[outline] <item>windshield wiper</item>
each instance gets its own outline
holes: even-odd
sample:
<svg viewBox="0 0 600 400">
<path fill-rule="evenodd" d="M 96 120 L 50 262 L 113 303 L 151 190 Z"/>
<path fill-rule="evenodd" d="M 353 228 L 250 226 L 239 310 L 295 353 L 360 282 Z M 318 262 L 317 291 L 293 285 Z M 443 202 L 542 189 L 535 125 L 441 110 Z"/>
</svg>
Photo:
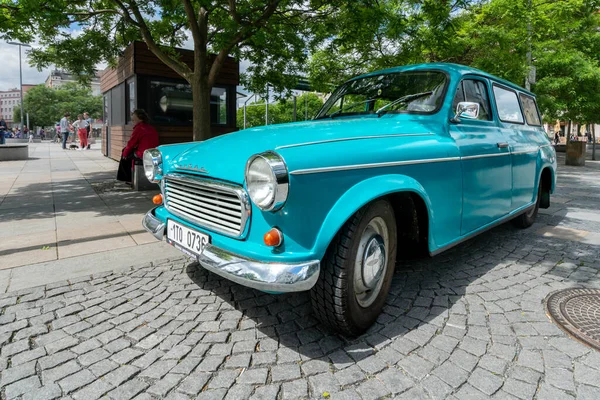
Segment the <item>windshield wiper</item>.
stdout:
<svg viewBox="0 0 600 400">
<path fill-rule="evenodd" d="M 377 99 L 368 99 L 363 101 L 352 103 L 351 104 L 347 106 L 347 109 L 358 105 L 363 104 L 376 100 Z M 329 118 L 332 118 L 337 115 L 343 112 L 343 108 L 340 108 L 340 109 L 328 115 Z"/>
<path fill-rule="evenodd" d="M 427 91 L 429 92 L 424 92 L 403 96 L 387 104 L 375 111 L 375 112 L 379 117 L 381 112 L 385 111 L 387 108 L 391 107 L 400 103 L 406 102 L 422 97 L 433 94 L 433 91 Z"/>
</svg>

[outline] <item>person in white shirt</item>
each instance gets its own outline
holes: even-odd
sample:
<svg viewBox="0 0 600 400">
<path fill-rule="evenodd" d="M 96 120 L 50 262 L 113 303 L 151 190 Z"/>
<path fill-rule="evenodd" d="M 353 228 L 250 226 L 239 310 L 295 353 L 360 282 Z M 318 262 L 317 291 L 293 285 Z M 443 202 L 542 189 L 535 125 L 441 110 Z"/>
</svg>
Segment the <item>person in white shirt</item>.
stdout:
<svg viewBox="0 0 600 400">
<path fill-rule="evenodd" d="M 83 119 L 83 115 L 79 113 L 78 118 L 79 119 L 72 124 L 74 128 L 75 129 L 76 129 L 79 137 L 80 143 L 80 148 L 81 150 L 85 150 L 87 148 L 88 144 L 87 136 L 88 132 L 87 131 L 87 126 L 90 124 L 85 120 Z"/>
<path fill-rule="evenodd" d="M 62 137 L 62 148 L 66 150 L 67 137 L 68 139 L 69 131 L 69 122 L 68 117 L 70 117 L 70 113 L 66 112 L 60 122 L 60 130 Z"/>
</svg>

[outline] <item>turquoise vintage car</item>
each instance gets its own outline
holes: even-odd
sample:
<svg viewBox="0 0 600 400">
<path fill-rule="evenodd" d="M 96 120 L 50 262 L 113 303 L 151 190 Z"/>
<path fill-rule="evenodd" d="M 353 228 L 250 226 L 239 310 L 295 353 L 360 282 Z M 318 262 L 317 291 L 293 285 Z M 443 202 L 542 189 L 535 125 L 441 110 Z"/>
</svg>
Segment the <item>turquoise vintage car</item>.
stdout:
<svg viewBox="0 0 600 400">
<path fill-rule="evenodd" d="M 149 179 L 160 184 L 163 203 L 146 214 L 142 225 L 158 239 L 167 241 L 194 258 L 208 270 L 243 285 L 272 293 L 310 290 L 315 314 L 326 324 L 349 336 L 362 333 L 375 321 L 385 301 L 397 260 L 421 250 L 433 256 L 509 219 L 523 229 L 533 224 L 539 207 L 547 208 L 556 182 L 556 154 L 544 131 L 534 95 L 518 86 L 475 69 L 451 64 L 425 64 L 393 68 L 355 77 L 335 90 L 312 121 L 252 128 L 202 142 L 162 146 L 144 152 L 144 168 Z"/>
</svg>

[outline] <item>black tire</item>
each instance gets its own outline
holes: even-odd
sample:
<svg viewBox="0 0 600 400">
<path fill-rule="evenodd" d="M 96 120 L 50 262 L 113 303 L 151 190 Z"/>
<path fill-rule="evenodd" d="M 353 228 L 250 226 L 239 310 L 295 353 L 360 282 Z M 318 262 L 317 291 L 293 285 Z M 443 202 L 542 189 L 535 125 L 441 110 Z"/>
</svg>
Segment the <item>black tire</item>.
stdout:
<svg viewBox="0 0 600 400">
<path fill-rule="evenodd" d="M 340 230 L 330 245 L 322 262 L 319 279 L 311 291 L 312 304 L 315 315 L 326 325 L 336 331 L 348 336 L 356 336 L 366 331 L 375 321 L 379 315 L 387 297 L 396 262 L 397 242 L 397 230 L 393 208 L 387 200 L 377 200 L 364 207 L 351 217 Z M 367 237 L 368 233 L 367 227 L 370 227 L 373 221 L 384 222 L 387 228 L 387 242 L 385 246 L 387 254 L 385 261 L 381 263 L 386 269 L 380 273 L 381 278 L 376 281 L 382 281 L 378 294 L 373 291 L 370 302 L 365 308 L 360 304 L 355 293 L 355 275 L 356 262 L 362 237 Z"/>
<path fill-rule="evenodd" d="M 541 199 L 542 194 L 541 185 L 540 183 L 538 190 L 536 202 L 534 207 L 528 212 L 522 214 L 518 216 L 511 221 L 515 227 L 522 229 L 526 229 L 533 225 L 537 217 Z"/>
</svg>

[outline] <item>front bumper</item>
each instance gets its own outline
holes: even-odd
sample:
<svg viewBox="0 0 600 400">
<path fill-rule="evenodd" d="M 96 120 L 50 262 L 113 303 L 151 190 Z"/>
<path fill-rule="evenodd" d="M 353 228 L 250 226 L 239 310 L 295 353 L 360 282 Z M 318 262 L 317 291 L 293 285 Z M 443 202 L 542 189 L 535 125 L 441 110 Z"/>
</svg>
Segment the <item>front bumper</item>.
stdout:
<svg viewBox="0 0 600 400">
<path fill-rule="evenodd" d="M 201 266 L 208 270 L 225 278 L 245 286 L 263 291 L 279 293 L 305 291 L 311 289 L 318 279 L 320 270 L 320 260 L 313 260 L 293 263 L 265 262 L 252 259 L 224 250 L 208 243 L 197 260 Z M 166 224 L 155 216 L 154 208 L 144 215 L 142 223 L 143 227 L 158 239 L 162 241 L 165 234 Z"/>
</svg>

